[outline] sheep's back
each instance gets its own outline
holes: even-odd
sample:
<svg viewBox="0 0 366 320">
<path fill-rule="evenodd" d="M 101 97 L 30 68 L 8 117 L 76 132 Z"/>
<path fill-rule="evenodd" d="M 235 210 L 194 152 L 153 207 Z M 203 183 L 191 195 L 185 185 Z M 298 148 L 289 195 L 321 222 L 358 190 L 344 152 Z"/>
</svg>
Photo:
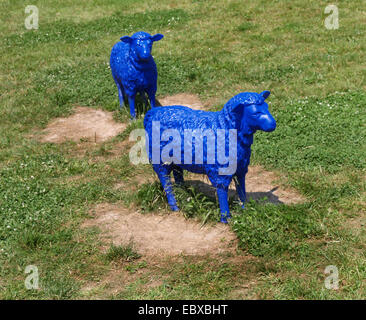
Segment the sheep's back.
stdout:
<svg viewBox="0 0 366 320">
<path fill-rule="evenodd" d="M 183 106 L 175 105 L 177 106 L 171 106 L 157 107 L 152 109 L 148 111 L 145 117 L 144 123 L 147 130 L 152 125 L 152 121 L 156 121 L 160 122 L 160 126 L 162 130 L 169 129 L 176 129 L 183 132 L 184 129 L 216 129 L 218 125 L 217 112 L 212 112 L 206 111 L 196 110 Z"/>
<path fill-rule="evenodd" d="M 144 120 L 144 124 L 149 143 L 147 151 L 150 159 L 152 159 L 152 146 L 154 142 L 152 139 L 152 131 L 159 129 L 156 127 L 153 128 L 153 122 L 159 122 L 160 128 L 160 136 L 166 129 L 176 129 L 179 133 L 181 138 L 181 142 L 183 142 L 184 136 L 184 130 L 202 130 L 202 132 L 208 129 L 213 129 L 214 135 L 219 125 L 218 116 L 219 112 L 210 112 L 190 109 L 190 108 L 182 106 L 166 106 L 164 107 L 157 107 L 150 110 L 146 113 Z M 208 145 L 204 144 L 204 155 L 203 162 L 206 164 L 199 164 L 195 163 L 191 164 L 183 164 L 183 158 L 181 158 L 181 168 L 198 173 L 204 173 L 211 166 L 215 167 L 215 165 L 207 165 L 207 158 L 206 154 L 207 146 Z M 195 154 L 195 147 L 196 141 L 189 144 L 193 154 Z M 160 150 L 170 142 L 167 141 L 160 141 Z M 180 143 L 179 147 L 182 151 L 181 155 L 185 154 Z"/>
</svg>

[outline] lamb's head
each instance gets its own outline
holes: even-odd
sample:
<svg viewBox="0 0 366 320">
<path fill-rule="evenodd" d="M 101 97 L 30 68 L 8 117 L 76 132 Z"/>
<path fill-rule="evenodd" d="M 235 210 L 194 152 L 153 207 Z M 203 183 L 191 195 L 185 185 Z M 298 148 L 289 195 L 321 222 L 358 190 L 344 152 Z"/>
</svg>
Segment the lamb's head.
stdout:
<svg viewBox="0 0 366 320">
<path fill-rule="evenodd" d="M 151 55 L 152 45 L 154 41 L 162 40 L 163 36 L 162 34 L 157 34 L 153 36 L 148 33 L 140 31 L 132 35 L 132 37 L 126 36 L 120 38 L 122 42 L 129 43 L 134 54 L 137 59 L 142 61 L 146 61 L 150 59 Z"/>
<path fill-rule="evenodd" d="M 260 94 L 256 93 L 246 92 L 238 94 L 227 102 L 224 107 L 224 111 L 226 120 L 232 123 L 234 127 L 239 130 L 239 134 L 251 134 L 259 130 L 270 132 L 276 129 L 276 122 L 275 120 L 269 111 L 268 105 L 264 100 L 270 95 L 270 91 L 264 91 Z"/>
</svg>

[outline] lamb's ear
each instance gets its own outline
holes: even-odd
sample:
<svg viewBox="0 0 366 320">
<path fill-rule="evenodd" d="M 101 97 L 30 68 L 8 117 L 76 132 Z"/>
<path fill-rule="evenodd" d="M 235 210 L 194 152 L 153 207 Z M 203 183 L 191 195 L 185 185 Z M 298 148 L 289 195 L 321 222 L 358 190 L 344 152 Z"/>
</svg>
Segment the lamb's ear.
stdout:
<svg viewBox="0 0 366 320">
<path fill-rule="evenodd" d="M 155 34 L 155 35 L 151 37 L 151 39 L 153 42 L 161 40 L 164 36 L 161 34 Z"/>
<path fill-rule="evenodd" d="M 125 43 L 132 43 L 133 39 L 131 37 L 127 36 L 124 36 L 120 38 L 121 41 Z"/>
<path fill-rule="evenodd" d="M 264 99 L 268 99 L 266 98 L 270 95 L 270 91 L 266 91 L 268 90 L 261 92 L 260 94 Z"/>
</svg>

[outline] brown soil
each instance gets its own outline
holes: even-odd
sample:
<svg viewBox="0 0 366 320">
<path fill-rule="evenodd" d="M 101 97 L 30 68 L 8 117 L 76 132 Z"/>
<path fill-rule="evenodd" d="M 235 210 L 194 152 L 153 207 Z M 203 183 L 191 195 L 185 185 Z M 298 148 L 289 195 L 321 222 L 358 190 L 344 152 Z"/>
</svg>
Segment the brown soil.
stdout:
<svg viewBox="0 0 366 320">
<path fill-rule="evenodd" d="M 200 224 L 191 220 L 186 220 L 180 213 L 162 214 L 142 214 L 117 205 L 107 204 L 99 204 L 93 211 L 94 219 L 87 220 L 84 227 L 99 226 L 103 232 L 103 239 L 118 245 L 129 243 L 130 240 L 135 244 L 137 251 L 145 255 L 176 255 L 180 254 L 193 255 L 204 255 L 210 253 L 216 254 L 222 252 L 236 249 L 236 238 L 227 225 L 221 224 L 214 226 L 201 226 Z"/>
<path fill-rule="evenodd" d="M 80 140 L 85 140 L 93 142 L 102 142 L 117 135 L 118 134 L 123 131 L 126 126 L 125 124 L 115 122 L 113 118 L 113 114 L 110 112 L 84 107 L 75 107 L 75 113 L 66 118 L 58 118 L 51 122 L 43 132 L 45 134 L 41 139 L 42 142 L 46 142 L 59 143 L 71 140 L 76 142 L 80 142 Z"/>
<path fill-rule="evenodd" d="M 134 177 L 128 178 L 124 181 L 121 181 L 117 183 L 113 186 L 113 189 L 118 190 L 120 189 L 127 188 L 133 191 L 136 191 L 141 185 L 149 183 L 150 184 L 154 183 L 157 179 L 155 173 L 153 172 L 145 172 L 141 173 L 138 173 L 133 176 Z"/>
<path fill-rule="evenodd" d="M 204 105 L 200 100 L 197 95 L 185 93 L 181 93 L 176 95 L 171 96 L 167 96 L 163 98 L 158 99 L 161 105 L 164 106 L 180 105 L 189 107 L 196 110 L 205 110 Z"/>
</svg>

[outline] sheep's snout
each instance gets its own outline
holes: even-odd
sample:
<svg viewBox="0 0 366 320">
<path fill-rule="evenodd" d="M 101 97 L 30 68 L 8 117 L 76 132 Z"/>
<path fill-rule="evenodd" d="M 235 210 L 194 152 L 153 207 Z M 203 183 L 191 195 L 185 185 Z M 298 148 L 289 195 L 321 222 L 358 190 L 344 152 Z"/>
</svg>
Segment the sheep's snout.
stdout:
<svg viewBox="0 0 366 320">
<path fill-rule="evenodd" d="M 262 116 L 260 120 L 260 130 L 262 130 L 266 132 L 270 132 L 275 130 L 276 128 L 276 122 L 272 115 L 270 114 L 266 114 Z"/>
<path fill-rule="evenodd" d="M 141 41 L 135 48 L 137 55 L 140 60 L 145 61 L 149 60 L 151 57 L 152 45 L 150 41 L 146 43 L 145 43 Z"/>
<path fill-rule="evenodd" d="M 149 50 L 144 50 L 140 52 L 139 57 L 140 59 L 144 61 L 148 60 L 151 56 L 151 51 Z"/>
<path fill-rule="evenodd" d="M 271 114 L 268 109 L 268 105 L 264 103 L 260 105 L 251 105 L 246 107 L 244 116 L 241 120 L 245 122 L 244 129 L 246 125 L 253 131 L 261 130 L 266 132 L 270 132 L 276 129 L 276 122 Z"/>
</svg>

